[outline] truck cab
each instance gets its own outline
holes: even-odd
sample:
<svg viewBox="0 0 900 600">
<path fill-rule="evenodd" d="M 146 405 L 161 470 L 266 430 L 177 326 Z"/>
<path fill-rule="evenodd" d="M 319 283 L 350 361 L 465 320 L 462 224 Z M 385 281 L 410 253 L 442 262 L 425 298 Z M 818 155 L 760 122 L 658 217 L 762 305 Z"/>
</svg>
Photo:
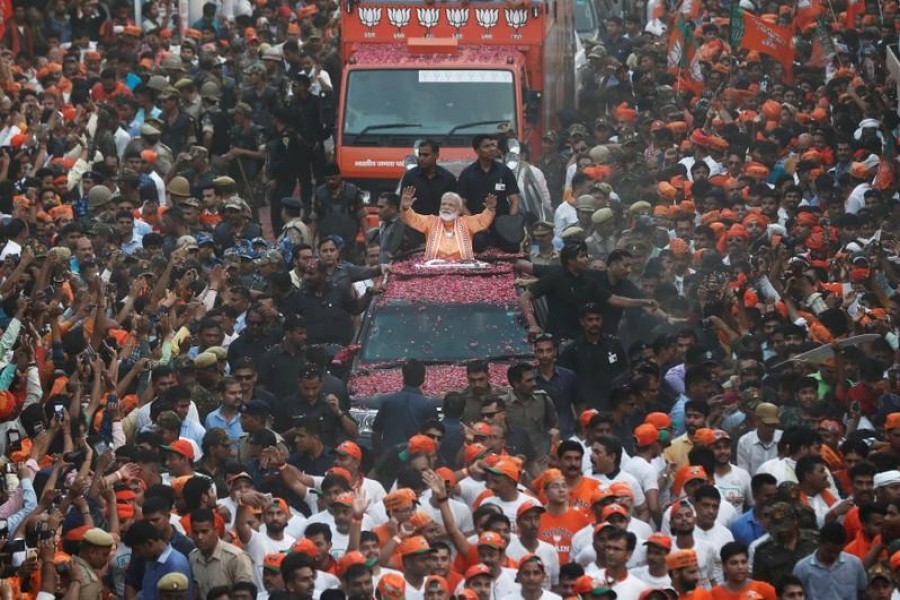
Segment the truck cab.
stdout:
<svg viewBox="0 0 900 600">
<path fill-rule="evenodd" d="M 539 155 L 541 133 L 551 124 L 556 112 L 574 99 L 575 20 L 571 3 L 566 0 L 529 0 L 512 8 L 503 0 L 487 0 L 473 4 L 449 3 L 437 4 L 416 0 L 345 0 L 342 4 L 342 54 L 344 62 L 336 137 L 337 159 L 344 177 L 372 193 L 394 189 L 404 170 L 404 160 L 419 139 L 432 138 L 441 143 L 441 160 L 475 159 L 470 140 L 479 133 L 495 133 L 499 124 L 509 123 L 523 142 L 530 145 L 533 157 Z"/>
</svg>

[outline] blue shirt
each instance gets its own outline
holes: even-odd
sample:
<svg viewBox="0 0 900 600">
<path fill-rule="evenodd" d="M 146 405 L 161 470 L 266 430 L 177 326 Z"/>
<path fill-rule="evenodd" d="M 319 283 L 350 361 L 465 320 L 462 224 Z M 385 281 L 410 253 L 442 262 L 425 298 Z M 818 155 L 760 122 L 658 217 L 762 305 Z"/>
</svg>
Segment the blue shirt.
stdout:
<svg viewBox="0 0 900 600">
<path fill-rule="evenodd" d="M 792 573 L 801 580 L 807 598 L 818 600 L 854 600 L 860 597 L 860 593 L 867 588 L 867 577 L 861 561 L 858 557 L 842 551 L 837 559 L 831 566 L 820 563 L 815 552 L 798 561 Z"/>
<path fill-rule="evenodd" d="M 551 378 L 546 380 L 542 375 L 539 368 L 535 367 L 536 383 L 537 389 L 544 391 L 549 395 L 553 402 L 557 413 L 561 439 L 567 439 L 576 433 L 573 405 L 576 401 L 577 387 L 577 382 L 575 374 L 572 370 L 563 367 L 555 366 Z"/>
<path fill-rule="evenodd" d="M 678 397 L 669 414 L 674 430 L 674 436 L 677 437 L 684 434 L 686 432 L 685 421 L 685 406 L 689 398 L 682 393 Z"/>
<path fill-rule="evenodd" d="M 423 423 L 428 420 L 437 418 L 437 400 L 424 396 L 419 388 L 404 386 L 400 391 L 384 396 L 373 424 L 373 431 L 382 435 L 382 443 L 384 448 L 390 448 L 405 442 L 412 436 L 418 433 Z"/>
<path fill-rule="evenodd" d="M 225 430 L 231 440 L 238 440 L 244 433 L 241 426 L 240 413 L 236 413 L 234 417 L 229 421 L 223 416 L 221 406 L 207 415 L 205 426 L 207 430 L 217 427 Z"/>
<path fill-rule="evenodd" d="M 203 439 L 206 432 L 203 426 L 193 419 L 183 419 L 180 432 L 180 437 L 189 439 L 193 441 L 201 448 Z"/>
<path fill-rule="evenodd" d="M 752 542 L 764 535 L 766 531 L 756 519 L 752 508 L 733 521 L 730 525 L 730 530 L 734 536 L 735 540 L 749 547 Z"/>
<path fill-rule="evenodd" d="M 141 589 L 138 596 L 141 600 L 155 600 L 159 598 L 157 587 L 159 580 L 165 575 L 172 572 L 179 572 L 187 576 L 189 583 L 188 598 L 193 598 L 194 594 L 193 587 L 193 580 L 188 559 L 180 552 L 174 549 L 170 544 L 167 547 L 156 561 L 147 564 L 143 576 Z"/>
</svg>

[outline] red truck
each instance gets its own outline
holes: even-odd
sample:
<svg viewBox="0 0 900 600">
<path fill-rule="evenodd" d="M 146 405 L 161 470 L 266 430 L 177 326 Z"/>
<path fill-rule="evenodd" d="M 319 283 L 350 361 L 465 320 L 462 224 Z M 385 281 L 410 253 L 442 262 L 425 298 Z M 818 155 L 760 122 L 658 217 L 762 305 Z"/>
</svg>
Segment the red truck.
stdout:
<svg viewBox="0 0 900 600">
<path fill-rule="evenodd" d="M 578 46 L 571 0 L 496 0 L 428 2 L 420 0 L 342 0 L 341 40 L 344 68 L 340 92 L 336 149 L 337 160 L 344 178 L 373 193 L 394 189 L 404 170 L 404 162 L 419 139 L 432 138 L 442 143 L 441 161 L 460 162 L 475 159 L 470 140 L 478 133 L 496 133 L 498 124 L 510 122 L 519 137 L 538 157 L 542 132 L 549 128 L 558 109 L 574 105 L 575 89 L 574 57 Z"/>
</svg>

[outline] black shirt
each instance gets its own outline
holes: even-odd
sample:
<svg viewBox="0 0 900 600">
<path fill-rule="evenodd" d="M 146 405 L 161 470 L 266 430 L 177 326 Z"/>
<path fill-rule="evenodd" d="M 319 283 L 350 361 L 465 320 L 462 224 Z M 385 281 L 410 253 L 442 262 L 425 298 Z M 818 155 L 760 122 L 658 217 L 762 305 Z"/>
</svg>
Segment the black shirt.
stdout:
<svg viewBox="0 0 900 600">
<path fill-rule="evenodd" d="M 298 375 L 303 369 L 306 363 L 304 350 L 299 351 L 295 354 L 290 353 L 282 343 L 264 354 L 258 365 L 258 382 L 276 398 L 282 398 L 290 394 L 296 393 L 298 389 Z"/>
<path fill-rule="evenodd" d="M 547 322 L 545 329 L 557 337 L 572 339 L 580 335 L 579 310 L 582 305 L 589 303 L 607 304 L 611 294 L 599 284 L 597 278 L 586 273 L 578 276 L 573 275 L 569 270 L 558 267 L 545 267 L 539 270 L 536 265 L 535 274 L 540 279 L 531 286 L 530 291 L 535 298 L 547 296 L 548 310 Z"/>
<path fill-rule="evenodd" d="M 306 474 L 316 476 L 324 476 L 329 469 L 333 467 L 335 454 L 331 448 L 325 446 L 318 457 L 313 457 L 305 453 L 295 452 L 289 456 L 287 462 Z"/>
<path fill-rule="evenodd" d="M 606 335 L 602 335 L 595 345 L 581 335 L 561 351 L 559 364 L 575 372 L 577 379 L 577 396 L 580 409 L 593 408 L 606 411 L 610 410 L 608 395 L 614 379 L 629 369 L 626 353 L 617 339 Z"/>
<path fill-rule="evenodd" d="M 473 214 L 477 214 L 483 211 L 485 207 L 484 200 L 488 194 L 494 194 L 497 198 L 496 215 L 508 215 L 510 211 L 508 196 L 514 194 L 520 194 L 514 173 L 504 164 L 497 160 L 493 161 L 489 170 L 485 172 L 478 161 L 473 162 L 462 171 L 459 177 L 457 191 L 465 200 L 469 211 Z"/>
<path fill-rule="evenodd" d="M 631 298 L 640 298 L 644 297 L 643 293 L 630 280 L 626 279 L 614 285 L 609 280 L 608 272 L 604 270 L 595 270 L 593 269 L 586 272 L 589 277 L 595 278 L 603 289 L 609 292 L 610 295 L 614 295 Z M 620 322 L 626 309 L 606 303 L 603 307 L 603 318 L 602 331 L 607 334 L 612 335 L 616 335 L 618 331 Z"/>
<path fill-rule="evenodd" d="M 281 399 L 276 407 L 274 428 L 280 433 L 285 431 L 295 426 L 302 420 L 313 420 L 318 423 L 320 434 L 323 444 L 330 447 L 336 447 L 339 442 L 346 438 L 340 424 L 341 416 L 334 413 L 328 404 L 323 393 L 314 403 L 310 404 L 298 394 L 290 395 Z"/>
<path fill-rule="evenodd" d="M 440 166 L 435 166 L 435 172 L 432 177 L 427 177 L 421 168 L 417 166 L 405 173 L 401 181 L 400 190 L 410 186 L 416 188 L 416 202 L 414 208 L 417 213 L 425 215 L 438 215 L 441 198 L 444 193 L 457 191 L 457 181 L 455 176 L 446 169 Z"/>
<path fill-rule="evenodd" d="M 351 287 L 340 288 L 327 283 L 324 293 L 320 296 L 311 289 L 306 287 L 298 293 L 295 300 L 294 307 L 305 319 L 307 330 L 307 340 L 309 344 L 334 343 L 344 345 L 350 343 L 353 333 L 353 327 L 351 315 L 359 313 L 357 299 L 353 297 Z"/>
</svg>

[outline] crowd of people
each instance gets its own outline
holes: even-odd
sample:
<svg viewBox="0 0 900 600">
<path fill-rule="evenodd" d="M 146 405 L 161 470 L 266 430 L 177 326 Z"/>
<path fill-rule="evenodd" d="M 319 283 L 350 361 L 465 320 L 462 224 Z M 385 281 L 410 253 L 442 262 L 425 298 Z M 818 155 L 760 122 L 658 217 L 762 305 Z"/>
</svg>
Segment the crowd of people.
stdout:
<svg viewBox="0 0 900 600">
<path fill-rule="evenodd" d="M 500 160 L 517 132 L 511 123 L 473 137 L 473 163 L 457 176 L 440 165 L 441 140 L 421 141 L 416 166 L 376 199 L 378 224 L 370 222 L 362 193 L 334 164 L 335 91 L 341 87 L 340 8 L 335 1 L 206 3 L 198 21 L 185 23 L 176 2 L 148 0 L 136 15 L 131 1 L 5 2 L 0 53 L 0 469 L 0 599 L 131 600 L 701 600 L 900 599 L 900 197 L 896 175 L 897 93 L 890 77 L 900 15 L 896 1 L 811 4 L 740 2 L 739 8 L 792 33 L 795 63 L 735 46 L 728 4 L 702 2 L 688 29 L 671 5 L 598 3 L 608 13 L 596 38 L 589 39 L 576 98 L 534 139 L 526 139 L 514 171 Z M 454 388 L 429 396 L 428 367 L 412 358 L 402 365 L 403 388 L 380 398 L 372 430 L 361 431 L 344 372 L 333 360 L 390 280 L 391 264 L 418 248 L 426 260 L 474 261 L 486 251 L 515 265 L 533 361 L 470 362 Z M 666 60 L 675 36 L 697 47 L 691 77 Z"/>
</svg>

